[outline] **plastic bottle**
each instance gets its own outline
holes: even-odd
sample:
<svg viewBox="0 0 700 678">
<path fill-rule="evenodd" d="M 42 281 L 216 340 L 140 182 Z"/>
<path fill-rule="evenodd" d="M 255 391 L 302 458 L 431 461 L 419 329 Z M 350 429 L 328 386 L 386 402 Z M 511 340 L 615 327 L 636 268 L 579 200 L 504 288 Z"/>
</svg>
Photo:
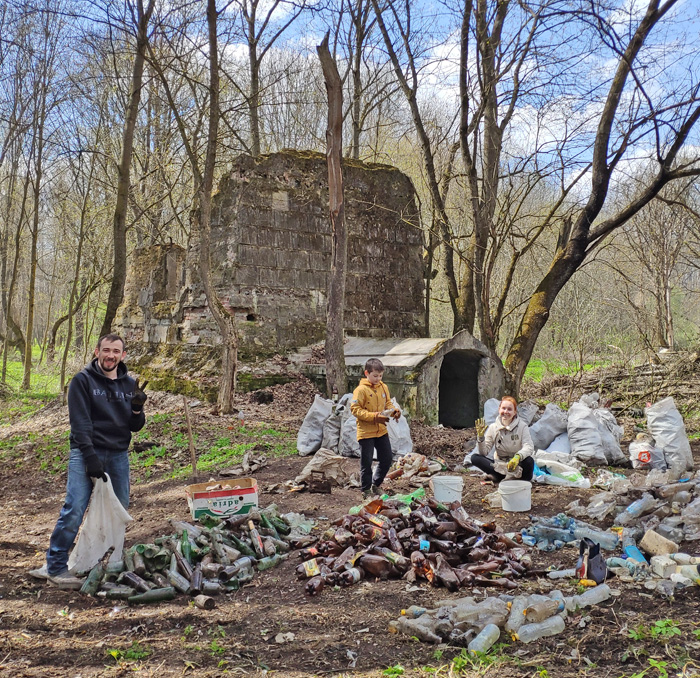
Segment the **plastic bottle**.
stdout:
<svg viewBox="0 0 700 678">
<path fill-rule="evenodd" d="M 652 511 L 657 506 L 658 502 L 650 493 L 644 493 L 641 498 L 633 502 L 614 519 L 616 524 L 624 526 L 631 523 L 644 514 Z"/>
<path fill-rule="evenodd" d="M 570 569 L 562 570 L 556 570 L 548 572 L 547 576 L 551 579 L 567 578 L 576 577 L 576 571 L 574 567 Z"/>
<path fill-rule="evenodd" d="M 680 565 L 700 565 L 700 557 L 696 556 L 691 556 L 685 553 L 673 553 L 668 556 Z"/>
<path fill-rule="evenodd" d="M 520 595 L 515 597 L 511 604 L 509 617 L 505 625 L 505 630 L 511 633 L 516 632 L 525 622 L 524 612 L 528 604 L 528 597 Z"/>
<path fill-rule="evenodd" d="M 322 576 L 315 576 L 308 581 L 305 587 L 305 592 L 310 596 L 314 596 L 319 594 L 323 589 L 325 585 L 324 580 Z"/>
<path fill-rule="evenodd" d="M 564 610 L 564 603 L 559 601 L 550 599 L 550 600 L 535 603 L 526 607 L 523 613 L 527 623 L 534 623 L 543 621 L 563 610 Z"/>
<path fill-rule="evenodd" d="M 478 653 L 486 653 L 500 637 L 500 628 L 494 624 L 487 624 L 482 630 L 468 645 L 468 652 L 475 655 Z"/>
<path fill-rule="evenodd" d="M 574 596 L 570 599 L 573 609 L 589 607 L 603 602 L 611 597 L 611 590 L 607 584 L 601 584 L 588 590 L 582 594 Z"/>
<path fill-rule="evenodd" d="M 428 611 L 425 607 L 414 605 L 412 605 L 407 608 L 401 610 L 401 615 L 410 618 L 417 618 L 424 614 Z"/>
<path fill-rule="evenodd" d="M 555 527 L 539 524 L 526 528 L 526 533 L 540 540 L 544 539 L 552 541 L 557 540 L 567 543 L 575 540 L 575 538 L 572 530 Z"/>
<path fill-rule="evenodd" d="M 358 582 L 364 578 L 364 571 L 358 567 L 354 567 L 340 573 L 340 584 L 343 586 L 350 586 Z"/>
<path fill-rule="evenodd" d="M 563 618 L 558 615 L 555 615 L 541 622 L 536 623 L 526 624 L 520 628 L 514 637 L 524 643 L 529 643 L 543 637 L 556 635 L 562 632 L 565 628 L 565 623 Z"/>
<path fill-rule="evenodd" d="M 573 533 L 575 538 L 579 540 L 584 538 L 588 538 L 601 546 L 601 548 L 608 550 L 613 550 L 617 548 L 619 541 L 618 535 L 612 532 L 591 529 L 586 527 L 575 527 Z"/>
</svg>

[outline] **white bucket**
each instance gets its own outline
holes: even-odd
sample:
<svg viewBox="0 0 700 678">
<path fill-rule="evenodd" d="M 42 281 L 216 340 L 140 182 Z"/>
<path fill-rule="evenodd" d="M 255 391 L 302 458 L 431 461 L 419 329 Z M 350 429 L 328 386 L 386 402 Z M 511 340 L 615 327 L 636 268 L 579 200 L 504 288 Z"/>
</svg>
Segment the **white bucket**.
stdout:
<svg viewBox="0 0 700 678">
<path fill-rule="evenodd" d="M 463 478 L 460 476 L 436 476 L 431 479 L 431 485 L 433 490 L 434 498 L 441 503 L 450 503 L 457 501 L 461 503 L 463 486 Z"/>
<path fill-rule="evenodd" d="M 513 512 L 529 511 L 531 507 L 531 483 L 527 481 L 517 480 L 502 480 L 499 485 L 499 492 L 501 496 L 503 510 Z"/>
</svg>

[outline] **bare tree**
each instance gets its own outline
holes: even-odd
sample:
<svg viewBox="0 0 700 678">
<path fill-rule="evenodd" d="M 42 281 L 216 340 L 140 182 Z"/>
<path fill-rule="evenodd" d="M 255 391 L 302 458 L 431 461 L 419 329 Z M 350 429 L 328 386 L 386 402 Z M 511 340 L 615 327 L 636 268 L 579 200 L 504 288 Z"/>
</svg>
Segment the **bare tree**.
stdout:
<svg viewBox="0 0 700 678">
<path fill-rule="evenodd" d="M 327 160 L 328 170 L 328 187 L 330 219 L 332 231 L 332 258 L 328 289 L 325 353 L 326 367 L 326 380 L 328 395 L 335 393 L 345 393 L 347 384 L 344 354 L 344 313 L 347 258 L 347 232 L 344 215 L 343 177 L 342 170 L 342 111 L 343 107 L 342 84 L 335 61 L 330 52 L 328 44 L 328 32 L 317 50 L 323 69 L 328 98 Z"/>
<path fill-rule="evenodd" d="M 118 308 L 123 298 L 127 267 L 126 225 L 130 184 L 130 174 L 134 137 L 143 83 L 143 73 L 148 41 L 148 25 L 155 6 L 155 0 L 149 0 L 145 7 L 143 0 L 127 1 L 127 8 L 136 31 L 136 41 L 128 106 L 124 121 L 121 157 L 118 168 L 118 181 L 113 223 L 114 270 L 103 323 L 100 331 L 101 335 L 109 333 Z"/>
</svg>

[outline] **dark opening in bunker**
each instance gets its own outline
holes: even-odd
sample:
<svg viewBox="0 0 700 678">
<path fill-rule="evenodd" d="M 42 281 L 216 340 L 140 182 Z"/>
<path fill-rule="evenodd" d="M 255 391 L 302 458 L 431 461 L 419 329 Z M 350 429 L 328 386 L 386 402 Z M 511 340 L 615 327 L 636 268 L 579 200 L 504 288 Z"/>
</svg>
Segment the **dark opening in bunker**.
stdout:
<svg viewBox="0 0 700 678">
<path fill-rule="evenodd" d="M 454 428 L 464 428 L 473 427 L 479 415 L 478 374 L 481 355 L 475 351 L 455 350 L 444 356 L 440 371 L 439 394 L 439 421 L 442 425 Z"/>
</svg>

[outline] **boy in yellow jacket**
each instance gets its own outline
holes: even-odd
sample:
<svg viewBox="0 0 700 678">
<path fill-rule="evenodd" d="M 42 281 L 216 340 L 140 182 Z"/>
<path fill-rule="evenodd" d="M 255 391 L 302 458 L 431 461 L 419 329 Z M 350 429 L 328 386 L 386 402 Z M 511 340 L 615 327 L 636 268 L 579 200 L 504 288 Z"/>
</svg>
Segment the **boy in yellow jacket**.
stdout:
<svg viewBox="0 0 700 678">
<path fill-rule="evenodd" d="M 398 421 L 401 412 L 392 403 L 388 388 L 382 381 L 384 367 L 380 359 L 372 358 L 365 363 L 364 377 L 353 393 L 350 409 L 357 420 L 357 436 L 361 450 L 361 487 L 364 498 L 380 493 L 380 487 L 391 466 L 393 456 L 386 425 L 391 416 Z M 372 477 L 372 465 L 375 447 L 377 451 L 378 467 Z"/>
</svg>

